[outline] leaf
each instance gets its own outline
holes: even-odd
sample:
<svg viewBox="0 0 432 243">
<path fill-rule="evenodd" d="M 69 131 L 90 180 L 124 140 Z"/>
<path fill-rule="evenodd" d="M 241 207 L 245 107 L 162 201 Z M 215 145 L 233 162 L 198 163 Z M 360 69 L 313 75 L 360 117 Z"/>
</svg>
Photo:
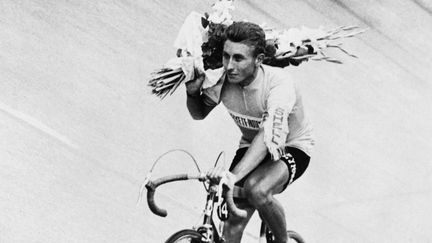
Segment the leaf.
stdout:
<svg viewBox="0 0 432 243">
<path fill-rule="evenodd" d="M 176 83 L 171 90 L 170 94 L 171 96 L 180 85 L 184 80 L 185 79 L 185 75 L 183 74 Z"/>
<path fill-rule="evenodd" d="M 163 72 L 162 70 L 156 73 L 153 73 L 152 81 L 153 80 L 161 79 L 167 77 L 168 77 L 182 73 L 182 69 L 180 68 L 176 69 L 165 69 Z"/>
<path fill-rule="evenodd" d="M 178 73 L 174 76 L 168 77 L 170 78 L 161 79 L 157 80 L 158 83 L 163 85 L 164 84 L 168 84 L 180 78 L 183 74 L 181 71 L 180 73 Z"/>
<path fill-rule="evenodd" d="M 175 84 L 176 83 L 171 83 L 169 84 L 164 86 L 156 87 L 154 90 L 157 92 L 159 92 L 170 87 L 174 86 Z"/>
<path fill-rule="evenodd" d="M 343 27 L 344 32 L 345 31 L 348 31 L 360 28 L 357 26 L 351 25 L 353 26 L 349 26 Z"/>
<path fill-rule="evenodd" d="M 359 58 L 355 55 L 350 53 L 344 49 L 340 46 L 338 45 L 334 45 L 336 46 L 329 45 L 328 47 L 332 48 L 336 48 L 348 55 L 355 58 Z"/>
<path fill-rule="evenodd" d="M 326 61 L 334 63 L 341 64 L 343 63 L 339 60 L 335 59 L 329 59 L 331 58 L 324 60 Z"/>
<path fill-rule="evenodd" d="M 330 40 L 334 40 L 344 38 L 350 38 L 363 33 L 368 29 L 362 29 L 364 30 L 354 31 L 356 32 L 347 33 L 340 35 L 334 35 L 330 37 Z"/>
<path fill-rule="evenodd" d="M 170 92 L 165 92 L 164 94 L 160 96 L 160 98 L 161 100 L 165 98 L 168 94 Z"/>
<path fill-rule="evenodd" d="M 294 60 L 309 58 L 316 56 L 316 54 L 305 54 L 307 55 L 297 56 L 293 56 L 289 58 L 294 59 L 296 59 Z"/>
</svg>

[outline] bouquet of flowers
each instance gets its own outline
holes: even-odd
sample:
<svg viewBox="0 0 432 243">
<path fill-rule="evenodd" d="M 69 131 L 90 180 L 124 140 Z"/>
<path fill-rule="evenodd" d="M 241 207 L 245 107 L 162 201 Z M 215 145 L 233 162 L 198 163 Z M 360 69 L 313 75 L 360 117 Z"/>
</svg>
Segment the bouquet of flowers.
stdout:
<svg viewBox="0 0 432 243">
<path fill-rule="evenodd" d="M 196 69 L 203 70 L 206 77 L 202 88 L 210 87 L 215 84 L 223 74 L 222 59 L 224 32 L 228 26 L 234 22 L 230 13 L 234 8 L 232 0 L 218 0 L 212 7 L 213 13 L 203 15 L 193 12 L 188 16 L 180 30 L 174 45 L 177 49 L 177 57 L 169 60 L 162 68 L 152 73 L 149 85 L 152 89 L 152 93 L 163 99 L 169 94 L 173 94 L 180 84 L 194 79 Z M 264 64 L 281 67 L 292 65 L 296 66 L 303 60 L 324 61 L 341 64 L 340 60 L 327 56 L 325 50 L 335 48 L 352 57 L 357 57 L 342 48 L 341 39 L 353 37 L 364 32 L 356 26 L 343 26 L 330 30 L 305 28 L 291 28 L 287 30 L 279 30 L 263 27 L 266 35 L 266 46 Z M 308 50 L 300 55 L 299 49 Z"/>
</svg>

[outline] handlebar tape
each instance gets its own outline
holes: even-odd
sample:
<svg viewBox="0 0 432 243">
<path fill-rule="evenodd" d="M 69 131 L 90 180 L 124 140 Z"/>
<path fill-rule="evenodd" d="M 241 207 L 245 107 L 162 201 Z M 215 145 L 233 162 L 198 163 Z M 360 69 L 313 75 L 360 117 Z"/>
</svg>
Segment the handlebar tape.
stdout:
<svg viewBox="0 0 432 243">
<path fill-rule="evenodd" d="M 155 191 L 155 189 L 151 188 L 152 187 L 146 185 L 147 189 L 147 199 L 148 205 L 151 211 L 155 214 L 161 217 L 166 217 L 167 215 L 167 210 L 160 208 L 156 205 L 154 197 Z"/>
<path fill-rule="evenodd" d="M 178 175 L 174 175 L 165 177 L 158 179 L 153 182 L 150 181 L 146 186 L 147 190 L 147 202 L 150 209 L 153 213 L 159 216 L 163 217 L 167 217 L 167 210 L 164 209 L 157 206 L 154 198 L 155 192 L 157 187 L 163 184 L 174 181 L 187 180 L 190 178 L 187 174 L 180 174 Z M 236 206 L 234 202 L 233 197 L 234 190 L 226 190 L 226 195 L 227 205 L 230 212 L 239 217 L 244 218 L 247 216 L 247 210 L 240 209 Z M 225 186 L 224 187 L 225 189 L 229 189 Z"/>
<path fill-rule="evenodd" d="M 161 185 L 169 182 L 183 180 L 187 180 L 189 175 L 185 174 L 178 174 L 180 175 L 169 176 L 158 179 L 157 180 L 153 182 L 149 182 L 146 186 L 147 190 L 147 202 L 150 209 L 153 213 L 157 215 L 162 217 L 166 217 L 167 215 L 167 210 L 161 208 L 157 206 L 157 205 L 154 198 L 155 192 L 157 187 Z"/>
<path fill-rule="evenodd" d="M 234 215 L 241 218 L 246 218 L 247 216 L 247 211 L 242 209 L 240 209 L 236 206 L 234 202 L 233 197 L 234 190 L 232 189 L 230 190 L 226 190 L 226 200 L 229 211 Z M 228 187 L 224 186 L 225 189 L 228 189 Z"/>
</svg>

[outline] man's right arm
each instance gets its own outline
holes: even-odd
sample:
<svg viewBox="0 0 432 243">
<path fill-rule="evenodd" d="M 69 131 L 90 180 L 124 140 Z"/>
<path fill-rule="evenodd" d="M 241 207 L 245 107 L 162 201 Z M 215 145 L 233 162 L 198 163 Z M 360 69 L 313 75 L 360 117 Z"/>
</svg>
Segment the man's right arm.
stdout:
<svg viewBox="0 0 432 243">
<path fill-rule="evenodd" d="M 210 106 L 206 104 L 203 100 L 203 95 L 199 94 L 195 95 L 195 96 L 188 94 L 187 95 L 187 107 L 193 119 L 197 120 L 201 120 L 205 118 L 215 106 Z"/>
<path fill-rule="evenodd" d="M 201 120 L 205 118 L 215 106 L 216 105 L 209 105 L 204 102 L 205 96 L 206 95 L 201 94 L 201 88 L 205 78 L 205 74 L 201 74 L 194 80 L 192 80 L 186 83 L 187 103 L 187 108 L 193 119 L 197 120 Z"/>
</svg>

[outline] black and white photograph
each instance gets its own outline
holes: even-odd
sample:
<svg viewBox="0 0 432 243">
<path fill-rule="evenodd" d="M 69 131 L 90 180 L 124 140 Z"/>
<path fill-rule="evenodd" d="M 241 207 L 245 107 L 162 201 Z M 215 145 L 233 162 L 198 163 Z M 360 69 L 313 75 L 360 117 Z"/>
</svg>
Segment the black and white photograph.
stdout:
<svg viewBox="0 0 432 243">
<path fill-rule="evenodd" d="M 0 243 L 157 243 L 299 243 L 330 242 L 334 243 L 413 242 L 432 243 L 432 2 L 424 0 L 163 0 L 0 0 Z"/>
</svg>

